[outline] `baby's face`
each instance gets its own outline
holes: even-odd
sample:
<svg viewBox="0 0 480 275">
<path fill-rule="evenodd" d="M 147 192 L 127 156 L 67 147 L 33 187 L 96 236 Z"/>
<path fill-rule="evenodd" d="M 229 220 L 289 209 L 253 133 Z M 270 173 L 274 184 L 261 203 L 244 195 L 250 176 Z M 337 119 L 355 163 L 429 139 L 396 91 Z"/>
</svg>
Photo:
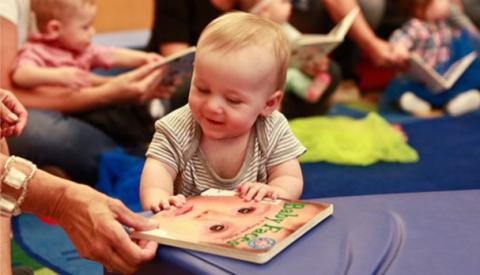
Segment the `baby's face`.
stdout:
<svg viewBox="0 0 480 275">
<path fill-rule="evenodd" d="M 77 10 L 75 11 L 75 15 L 62 22 L 62 27 L 60 37 L 60 41 L 64 47 L 70 50 L 77 52 L 82 52 L 90 46 L 92 38 L 95 33 L 93 25 L 96 13 L 96 7 L 93 5 L 86 5 L 79 6 Z"/>
<path fill-rule="evenodd" d="M 221 50 L 213 50 L 206 45 L 197 49 L 192 80 L 189 97 L 189 105 L 194 116 L 201 127 L 204 138 L 217 139 L 228 139 L 235 138 L 249 134 L 252 127 L 259 115 L 265 114 L 266 106 L 275 90 L 277 78 L 278 66 L 272 53 L 266 47 L 258 46 L 253 46 L 233 51 L 225 52 Z"/>
<path fill-rule="evenodd" d="M 425 20 L 431 22 L 433 22 L 447 19 L 449 15 L 449 1 L 447 0 L 432 0 L 426 7 L 424 11 Z"/>
</svg>

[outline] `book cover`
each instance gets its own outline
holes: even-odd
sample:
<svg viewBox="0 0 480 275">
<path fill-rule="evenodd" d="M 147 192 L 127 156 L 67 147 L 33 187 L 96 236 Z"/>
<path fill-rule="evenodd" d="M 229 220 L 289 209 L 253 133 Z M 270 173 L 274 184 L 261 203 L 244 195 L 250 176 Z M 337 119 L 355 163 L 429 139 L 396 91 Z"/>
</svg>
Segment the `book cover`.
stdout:
<svg viewBox="0 0 480 275">
<path fill-rule="evenodd" d="M 197 48 L 193 46 L 186 49 L 173 54 L 166 57 L 158 64 L 158 68 L 164 68 L 164 75 L 162 79 L 162 84 L 165 85 L 171 84 L 175 79 L 182 79 L 191 77 L 193 70 L 193 65 L 196 49 Z"/>
<path fill-rule="evenodd" d="M 344 41 L 345 37 L 359 12 L 359 7 L 353 9 L 327 34 L 302 34 L 292 41 L 293 44 L 292 48 L 291 65 L 294 66 L 299 67 L 311 60 L 327 55 L 332 51 L 340 44 Z"/>
<path fill-rule="evenodd" d="M 333 213 L 333 204 L 304 201 L 268 200 L 246 202 L 238 196 L 225 196 L 220 195 L 188 197 L 186 204 L 180 208 L 173 207 L 169 210 L 164 210 L 150 217 L 160 222 L 159 228 L 154 230 L 133 232 L 132 237 L 155 241 L 161 244 L 194 250 L 256 263 L 265 263 L 313 227 L 328 217 Z"/>
<path fill-rule="evenodd" d="M 476 52 L 471 52 L 471 53 L 458 60 L 447 69 L 444 74 L 439 74 L 436 70 L 427 64 L 421 57 L 414 53 L 410 54 L 409 61 L 409 67 L 407 74 L 413 79 L 414 79 L 428 87 L 433 93 L 440 93 L 451 88 L 478 56 Z"/>
</svg>

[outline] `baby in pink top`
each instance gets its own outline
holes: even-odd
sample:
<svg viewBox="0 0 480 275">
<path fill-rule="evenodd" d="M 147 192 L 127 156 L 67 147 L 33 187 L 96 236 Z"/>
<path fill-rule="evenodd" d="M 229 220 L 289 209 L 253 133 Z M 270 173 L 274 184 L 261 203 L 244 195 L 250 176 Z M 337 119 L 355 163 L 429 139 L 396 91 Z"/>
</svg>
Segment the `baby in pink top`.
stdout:
<svg viewBox="0 0 480 275">
<path fill-rule="evenodd" d="M 61 86 L 76 88 L 99 85 L 105 83 L 107 79 L 94 75 L 89 71 L 95 68 L 128 67 L 134 68 L 162 58 L 157 54 L 127 49 L 97 46 L 90 44 L 95 31 L 93 24 L 96 13 L 95 0 L 31 0 L 31 8 L 36 17 L 39 33 L 33 34 L 20 50 L 13 68 L 12 77 L 13 82 L 18 86 L 26 88 L 33 88 L 44 85 Z"/>
</svg>

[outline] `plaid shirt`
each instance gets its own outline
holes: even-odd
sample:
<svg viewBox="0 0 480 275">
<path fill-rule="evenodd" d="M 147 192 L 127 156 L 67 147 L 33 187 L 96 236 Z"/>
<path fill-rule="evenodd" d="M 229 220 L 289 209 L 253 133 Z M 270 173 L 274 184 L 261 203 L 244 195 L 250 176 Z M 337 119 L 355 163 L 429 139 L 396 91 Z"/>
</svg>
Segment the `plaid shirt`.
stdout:
<svg viewBox="0 0 480 275">
<path fill-rule="evenodd" d="M 390 42 L 394 44 L 400 43 L 406 46 L 410 51 L 415 53 L 422 57 L 426 63 L 433 67 L 434 67 L 447 61 L 450 57 L 450 47 L 453 37 L 458 34 L 458 31 L 451 26 L 445 21 L 434 23 L 425 22 L 415 18 L 408 20 L 401 28 L 394 31 L 390 37 Z"/>
</svg>

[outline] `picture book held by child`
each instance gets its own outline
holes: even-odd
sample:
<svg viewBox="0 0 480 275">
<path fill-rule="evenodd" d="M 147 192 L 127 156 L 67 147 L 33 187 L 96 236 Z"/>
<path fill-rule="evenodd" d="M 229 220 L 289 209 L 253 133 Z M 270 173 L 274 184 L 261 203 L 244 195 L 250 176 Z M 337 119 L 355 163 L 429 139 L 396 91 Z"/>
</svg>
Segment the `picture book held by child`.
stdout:
<svg viewBox="0 0 480 275">
<path fill-rule="evenodd" d="M 136 68 L 148 63 L 161 61 L 162 57 L 157 54 L 128 49 L 92 45 L 92 39 L 95 32 L 93 25 L 96 13 L 95 0 L 79 0 L 75 1 L 63 0 L 31 0 L 31 6 L 38 31 L 32 34 L 19 51 L 17 58 L 12 69 L 12 80 L 15 85 L 25 88 L 35 88 L 39 86 L 60 86 L 78 89 L 85 87 L 101 85 L 108 82 L 108 78 L 92 74 L 91 70 L 95 68 L 107 68 L 119 67 Z"/>
<path fill-rule="evenodd" d="M 241 0 L 240 4 L 244 10 L 248 10 L 253 14 L 269 19 L 281 25 L 292 43 L 292 56 L 290 62 L 290 66 L 287 75 L 286 91 L 291 91 L 301 98 L 309 102 L 315 102 L 319 100 L 331 81 L 331 76 L 327 73 L 328 65 L 328 60 L 327 55 L 343 41 L 345 36 L 353 21 L 358 13 L 358 9 L 352 10 L 328 35 L 314 34 L 302 34 L 292 26 L 288 22 L 291 12 L 291 3 L 287 0 Z"/>
<path fill-rule="evenodd" d="M 278 24 L 251 14 L 240 12 L 233 12 L 219 17 L 210 23 L 201 34 L 196 51 L 188 104 L 172 112 L 158 120 L 155 125 L 156 131 L 146 154 L 146 160 L 141 177 L 140 194 L 143 209 L 157 212 L 175 207 L 179 207 L 186 203 L 186 197 L 199 195 L 203 191 L 210 188 L 237 191 L 242 199 L 246 201 L 282 198 L 295 200 L 300 197 L 303 187 L 303 180 L 298 157 L 305 152 L 305 148 L 292 133 L 285 118 L 277 109 L 282 98 L 285 79 L 291 49 L 289 40 Z"/>
<path fill-rule="evenodd" d="M 393 32 L 390 41 L 393 51 L 400 55 L 409 57 L 410 63 L 410 69 L 391 82 L 384 93 L 386 103 L 398 105 L 400 109 L 415 116 L 426 117 L 438 116 L 444 112 L 452 116 L 460 115 L 480 109 L 480 62 L 477 56 L 478 49 L 475 42 L 478 38 L 478 32 L 465 15 L 461 14 L 456 4 L 447 0 L 403 0 L 402 3 L 412 16 L 402 27 Z"/>
</svg>

